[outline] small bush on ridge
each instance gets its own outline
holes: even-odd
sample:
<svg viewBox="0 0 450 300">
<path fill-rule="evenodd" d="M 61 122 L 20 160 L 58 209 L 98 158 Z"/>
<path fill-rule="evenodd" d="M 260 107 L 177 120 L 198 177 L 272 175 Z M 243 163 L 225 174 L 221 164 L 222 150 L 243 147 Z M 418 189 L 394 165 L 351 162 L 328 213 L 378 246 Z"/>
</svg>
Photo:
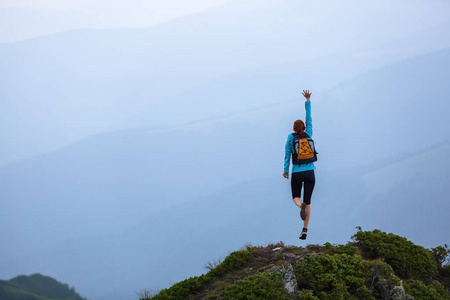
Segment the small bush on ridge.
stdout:
<svg viewBox="0 0 450 300">
<path fill-rule="evenodd" d="M 332 255 L 327 254 L 317 255 L 308 254 L 302 260 L 297 262 L 295 269 L 295 275 L 299 284 L 299 289 L 312 290 L 318 299 L 338 299 L 342 298 L 349 299 L 358 299 L 362 298 L 376 300 L 372 295 L 372 291 L 367 288 L 368 281 L 371 274 L 369 269 L 370 263 L 355 255 L 340 254 Z"/>
<path fill-rule="evenodd" d="M 428 280 L 433 275 L 437 273 L 437 265 L 430 250 L 428 250 L 409 241 L 405 238 L 391 233 L 388 234 L 377 229 L 370 231 L 358 231 L 352 238 L 357 244 L 361 250 L 364 257 L 369 259 L 384 258 L 386 263 L 390 265 L 398 276 L 402 278 L 411 278 Z"/>
<path fill-rule="evenodd" d="M 450 300 L 450 294 L 447 293 L 444 288 L 438 281 L 434 280 L 428 285 L 423 282 L 418 280 L 411 279 L 406 281 L 404 285 L 406 293 L 411 296 L 415 299 L 426 300 Z"/>
<path fill-rule="evenodd" d="M 324 253 L 327 254 L 333 255 L 336 254 L 343 254 L 352 255 L 356 254 L 358 248 L 352 244 L 349 243 L 345 245 L 333 245 L 328 242 L 327 242 L 324 244 L 325 248 Z"/>
<path fill-rule="evenodd" d="M 289 300 L 291 299 L 284 289 L 284 284 L 281 279 L 281 275 L 276 273 L 270 274 L 264 273 L 266 274 L 257 274 L 249 276 L 244 279 L 235 281 L 235 282 L 225 288 L 221 295 L 224 299 L 237 300 L 246 300 L 269 299 Z"/>
</svg>

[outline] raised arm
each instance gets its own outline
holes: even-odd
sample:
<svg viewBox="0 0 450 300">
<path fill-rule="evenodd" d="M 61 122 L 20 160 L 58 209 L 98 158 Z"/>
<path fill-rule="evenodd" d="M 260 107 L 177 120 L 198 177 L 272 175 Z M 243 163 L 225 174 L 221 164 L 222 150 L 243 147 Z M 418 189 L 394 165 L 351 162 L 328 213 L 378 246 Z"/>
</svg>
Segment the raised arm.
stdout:
<svg viewBox="0 0 450 300">
<path fill-rule="evenodd" d="M 306 122 L 305 127 L 306 125 L 305 133 L 312 137 L 312 126 L 311 107 L 310 96 L 313 94 L 308 91 L 310 90 L 303 90 L 303 95 L 306 99 L 305 105 L 306 115 Z"/>
<path fill-rule="evenodd" d="M 306 99 L 305 105 L 306 113 L 306 125 L 305 133 L 307 133 L 311 138 L 312 136 L 312 128 L 311 107 L 310 96 L 313 94 L 308 91 L 310 90 L 303 90 L 303 95 Z M 287 180 L 289 177 L 289 169 L 290 161 L 292 150 L 292 144 L 293 136 L 289 135 L 285 145 L 284 171 L 283 175 Z"/>
</svg>

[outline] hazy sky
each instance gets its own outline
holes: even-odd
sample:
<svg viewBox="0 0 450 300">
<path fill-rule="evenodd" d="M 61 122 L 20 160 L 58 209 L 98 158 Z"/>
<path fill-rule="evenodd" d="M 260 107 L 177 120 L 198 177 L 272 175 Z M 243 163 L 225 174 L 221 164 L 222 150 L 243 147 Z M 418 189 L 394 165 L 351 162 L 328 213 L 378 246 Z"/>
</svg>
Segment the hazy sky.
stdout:
<svg viewBox="0 0 450 300">
<path fill-rule="evenodd" d="M 117 6 L 119 5 L 125 10 L 130 7 L 132 3 L 138 3 L 140 6 L 150 8 L 156 10 L 164 10 L 172 6 L 176 10 L 184 9 L 187 12 L 198 9 L 211 7 L 221 3 L 227 2 L 230 0 L 192 0 L 188 1 L 178 0 L 170 0 L 162 1 L 158 0 L 142 1 L 128 1 L 125 7 L 123 1 L 82 0 L 36 0 L 32 1 L 26 0 L 2 0 L 0 3 L 0 8 L 16 7 L 25 8 L 53 9 L 60 10 L 65 10 L 100 5 L 105 5 L 105 8 L 109 6 Z"/>
<path fill-rule="evenodd" d="M 123 1 L 111 0 L 68 0 L 64 1 L 50 0 L 35 1 L 17 0 L 0 0 L 0 42 L 12 42 L 73 29 L 88 28 L 102 29 L 124 27 L 145 27 L 168 21 L 174 18 L 187 14 L 199 12 L 212 8 L 230 1 L 231 0 L 193 0 L 189 1 L 175 0 L 167 0 L 163 1 L 157 0 L 144 1 L 140 0 L 129 0 L 125 6 Z"/>
<path fill-rule="evenodd" d="M 49 0 L 32 1 L 22 0 L 2 0 L 0 3 L 0 8 L 14 7 L 29 8 L 53 9 L 64 10 L 76 7 L 84 6 L 90 2 L 95 2 L 91 0 L 71 0 L 67 1 Z"/>
</svg>

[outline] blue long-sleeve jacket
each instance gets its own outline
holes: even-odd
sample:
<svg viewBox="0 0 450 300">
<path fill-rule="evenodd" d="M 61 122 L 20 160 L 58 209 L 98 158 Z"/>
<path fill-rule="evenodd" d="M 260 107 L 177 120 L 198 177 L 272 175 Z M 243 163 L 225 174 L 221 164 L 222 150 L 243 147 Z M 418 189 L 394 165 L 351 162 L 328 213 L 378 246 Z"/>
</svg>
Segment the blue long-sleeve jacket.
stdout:
<svg viewBox="0 0 450 300">
<path fill-rule="evenodd" d="M 293 135 L 289 133 L 285 147 L 284 171 L 284 173 L 289 173 L 289 167 L 292 153 L 293 139 Z M 311 108 L 311 104 L 310 100 L 305 102 L 306 116 L 306 122 L 305 126 L 306 126 L 305 132 L 312 138 L 312 127 Z M 316 170 L 314 163 L 308 163 L 304 164 L 299 164 L 301 165 L 293 164 L 292 173 L 305 171 L 312 170 Z"/>
</svg>

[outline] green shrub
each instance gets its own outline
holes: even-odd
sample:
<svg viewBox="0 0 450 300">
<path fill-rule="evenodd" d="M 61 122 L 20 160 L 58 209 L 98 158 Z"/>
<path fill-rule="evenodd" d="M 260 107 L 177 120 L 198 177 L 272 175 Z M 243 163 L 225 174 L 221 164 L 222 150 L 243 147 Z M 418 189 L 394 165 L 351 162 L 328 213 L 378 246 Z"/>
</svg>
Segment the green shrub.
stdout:
<svg viewBox="0 0 450 300">
<path fill-rule="evenodd" d="M 284 289 L 284 284 L 281 279 L 281 275 L 276 273 L 270 274 L 259 274 L 253 275 L 241 280 L 238 280 L 225 288 L 221 295 L 225 299 L 237 299 L 235 300 L 243 299 L 247 300 L 260 299 L 272 299 L 289 300 L 291 299 Z"/>
<path fill-rule="evenodd" d="M 312 290 L 303 289 L 299 291 L 298 291 L 297 295 L 297 299 L 300 300 L 318 300 L 320 299 L 315 296 L 314 295 Z"/>
<path fill-rule="evenodd" d="M 141 299 L 154 300 L 162 300 L 185 299 L 189 296 L 194 294 L 201 290 L 206 284 L 208 284 L 217 278 L 223 277 L 231 272 L 239 269 L 253 258 L 252 252 L 255 247 L 247 247 L 246 249 L 233 252 L 228 256 L 226 257 L 224 261 L 217 265 L 212 264 L 208 265 L 210 267 L 210 271 L 205 275 L 192 277 L 175 284 L 169 288 L 161 290 L 157 295 Z"/>
<path fill-rule="evenodd" d="M 377 261 L 371 261 L 369 262 L 370 268 L 372 275 L 371 274 L 372 278 L 373 281 L 373 277 L 384 278 L 385 280 L 389 280 L 391 282 L 395 285 L 399 285 L 400 283 L 400 279 L 396 276 L 394 274 L 392 267 L 388 264 L 379 260 L 375 260 Z"/>
<path fill-rule="evenodd" d="M 327 254 L 333 255 L 336 254 L 343 254 L 352 255 L 356 254 L 356 252 L 358 248 L 352 244 L 349 243 L 345 245 L 333 245 L 328 242 L 327 242 L 324 244 L 325 248 L 324 253 Z"/>
<path fill-rule="evenodd" d="M 175 284 L 169 288 L 161 290 L 158 294 L 146 299 L 159 300 L 172 300 L 185 299 L 190 295 L 200 290 L 206 283 L 210 282 L 210 278 L 204 275 L 199 276 L 191 277 Z"/>
<path fill-rule="evenodd" d="M 414 297 L 414 299 L 429 300 L 450 300 L 450 295 L 446 292 L 444 288 L 438 281 L 434 280 L 429 284 L 427 285 L 421 281 L 412 279 L 406 281 L 404 285 L 406 293 Z"/>
<path fill-rule="evenodd" d="M 357 299 L 361 298 L 368 299 L 375 299 L 372 295 L 372 291 L 365 286 L 369 283 L 369 278 L 371 275 L 369 268 L 371 264 L 357 255 L 338 254 L 334 255 L 325 254 L 321 255 L 306 255 L 302 260 L 297 262 L 295 269 L 295 274 L 299 285 L 299 289 L 308 289 L 313 291 L 316 297 L 320 299 L 337 299 L 341 298 L 350 299 Z"/>
<path fill-rule="evenodd" d="M 253 248 L 249 248 L 233 252 L 225 258 L 226 259 L 214 268 L 210 270 L 207 275 L 211 277 L 221 277 L 228 273 L 238 269 L 244 265 L 250 262 L 253 257 Z"/>
<path fill-rule="evenodd" d="M 138 299 L 143 300 L 145 299 L 149 299 L 159 293 L 159 291 L 148 289 L 142 289 L 141 291 L 137 292 Z"/>
<path fill-rule="evenodd" d="M 214 290 L 210 292 L 206 295 L 206 296 L 201 299 L 203 300 L 213 300 L 220 299 L 217 293 L 218 292 Z"/>
<path fill-rule="evenodd" d="M 431 249 L 438 268 L 438 274 L 442 276 L 447 277 L 447 282 L 450 282 L 450 250 L 447 244 L 443 245 L 445 246 L 440 246 Z"/>
<path fill-rule="evenodd" d="M 316 244 L 308 244 L 306 247 L 306 248 L 308 251 L 312 251 L 318 253 L 322 251 L 323 247 L 323 246 Z"/>
<path fill-rule="evenodd" d="M 443 276 L 450 277 L 450 265 L 447 265 L 443 267 L 439 270 L 439 274 Z"/>
<path fill-rule="evenodd" d="M 450 256 L 450 250 L 447 244 L 443 245 L 445 246 L 440 246 L 431 249 L 438 268 L 440 268 L 448 264 Z"/>
<path fill-rule="evenodd" d="M 391 233 L 388 234 L 377 229 L 372 231 L 359 231 L 351 237 L 357 244 L 361 250 L 363 256 L 369 259 L 384 258 L 385 262 L 390 265 L 398 276 L 402 278 L 429 279 L 432 275 L 437 273 L 437 266 L 432 254 L 430 251 L 409 241 L 405 238 Z"/>
</svg>

